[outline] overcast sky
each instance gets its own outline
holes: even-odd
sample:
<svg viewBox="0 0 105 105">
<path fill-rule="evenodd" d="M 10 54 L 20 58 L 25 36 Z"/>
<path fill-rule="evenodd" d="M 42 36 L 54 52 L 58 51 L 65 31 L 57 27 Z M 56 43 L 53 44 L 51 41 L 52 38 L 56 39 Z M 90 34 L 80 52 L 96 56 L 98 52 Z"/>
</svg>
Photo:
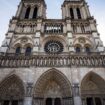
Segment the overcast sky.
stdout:
<svg viewBox="0 0 105 105">
<path fill-rule="evenodd" d="M 5 37 L 5 35 L 8 29 L 9 20 L 12 18 L 13 15 L 14 17 L 17 9 L 17 5 L 19 4 L 20 0 L 0 0 L 0 5 L 1 3 L 0 8 L 0 46 Z M 98 31 L 100 34 L 101 39 L 103 42 L 105 46 L 105 0 L 87 0 L 90 10 L 92 16 L 94 16 L 97 21 L 98 27 Z M 47 5 L 47 18 L 61 18 L 61 4 L 62 4 L 64 0 L 45 0 Z"/>
</svg>

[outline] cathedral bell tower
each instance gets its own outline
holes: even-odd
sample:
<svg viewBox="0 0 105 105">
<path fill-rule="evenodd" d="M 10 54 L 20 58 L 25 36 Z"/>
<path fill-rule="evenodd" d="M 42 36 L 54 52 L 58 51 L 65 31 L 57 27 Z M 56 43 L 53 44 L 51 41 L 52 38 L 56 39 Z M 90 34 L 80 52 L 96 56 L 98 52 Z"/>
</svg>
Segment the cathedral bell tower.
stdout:
<svg viewBox="0 0 105 105">
<path fill-rule="evenodd" d="M 45 20 L 46 16 L 46 5 L 44 0 L 23 0 L 21 1 L 16 14 L 16 17 L 20 19 L 31 19 L 44 18 Z"/>
<path fill-rule="evenodd" d="M 72 52 L 89 52 L 87 51 L 96 52 L 103 52 L 104 50 L 104 48 L 101 40 L 100 39 L 99 34 L 97 30 L 97 26 L 96 21 L 93 16 L 91 16 L 89 9 L 89 7 L 86 2 L 85 0 L 65 0 L 62 6 L 62 19 L 65 19 L 67 24 L 67 29 L 66 27 L 67 32 L 69 51 Z"/>
<path fill-rule="evenodd" d="M 40 37 L 42 30 L 42 20 L 45 19 L 46 19 L 46 5 L 44 0 L 21 0 L 20 5 L 19 3 L 18 9 L 15 16 L 10 20 L 9 28 L 7 34 L 6 33 L 6 38 L 3 42 L 1 49 L 1 52 L 6 53 L 12 53 L 19 52 L 23 53 L 28 51 L 31 52 L 35 53 L 39 51 L 39 45 L 40 47 L 39 43 Z M 15 36 L 14 34 L 15 32 Z M 21 46 L 20 44 L 21 42 Z"/>
<path fill-rule="evenodd" d="M 85 0 L 65 0 L 62 6 L 62 17 L 63 19 L 67 18 L 76 19 L 86 19 L 91 17 L 90 13 L 89 8 Z"/>
</svg>

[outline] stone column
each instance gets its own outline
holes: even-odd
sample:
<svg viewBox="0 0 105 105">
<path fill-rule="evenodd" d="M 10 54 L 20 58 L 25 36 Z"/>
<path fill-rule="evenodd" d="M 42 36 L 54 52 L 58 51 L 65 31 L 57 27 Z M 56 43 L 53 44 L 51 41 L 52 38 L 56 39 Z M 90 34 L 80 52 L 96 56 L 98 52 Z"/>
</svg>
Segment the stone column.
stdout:
<svg viewBox="0 0 105 105">
<path fill-rule="evenodd" d="M 52 98 L 52 105 L 54 105 L 55 100 L 56 99 Z"/>
<path fill-rule="evenodd" d="M 33 54 L 37 54 L 39 52 L 40 46 L 40 40 L 42 29 L 42 19 L 38 19 L 37 22 L 37 28 L 34 38 L 33 37 L 34 43 Z"/>
<path fill-rule="evenodd" d="M 24 100 L 24 105 L 32 105 L 32 95 L 33 83 L 27 83 L 26 92 L 26 94 Z"/>
<path fill-rule="evenodd" d="M 66 15 L 65 8 L 66 7 L 62 6 L 62 18 L 65 19 Z"/>
<path fill-rule="evenodd" d="M 73 95 L 74 101 L 74 105 L 82 105 L 82 103 L 79 90 L 79 85 L 80 84 L 77 83 L 73 84 Z"/>
<path fill-rule="evenodd" d="M 39 46 L 40 42 L 40 38 L 41 34 L 40 32 L 36 32 L 36 34 L 33 39 L 34 39 L 34 42 L 33 53 L 34 54 L 38 53 L 40 45 Z"/>
<path fill-rule="evenodd" d="M 21 2 L 18 7 L 18 9 L 16 13 L 16 17 L 19 17 L 21 13 L 23 4 L 21 3 L 23 2 Z"/>
<path fill-rule="evenodd" d="M 103 105 L 105 105 L 105 99 L 103 99 Z"/>
<path fill-rule="evenodd" d="M 42 4 L 38 9 L 38 15 L 36 16 L 41 17 L 42 16 L 42 12 L 41 8 Z"/>
<path fill-rule="evenodd" d="M 74 14 L 74 18 L 77 19 L 78 19 L 77 14 L 76 8 L 73 8 Z"/>
<path fill-rule="evenodd" d="M 0 105 L 2 105 L 1 99 L 0 101 Z"/>
<path fill-rule="evenodd" d="M 89 10 L 89 6 L 87 4 L 86 2 L 85 7 L 87 14 L 87 16 L 90 17 L 91 15 Z"/>
<path fill-rule="evenodd" d="M 82 14 L 84 19 L 88 18 L 87 17 L 87 13 L 85 7 L 84 6 L 80 9 L 82 9 Z"/>
<path fill-rule="evenodd" d="M 44 10 L 43 5 L 41 5 L 40 10 L 40 17 L 43 17 L 43 8 Z"/>
<path fill-rule="evenodd" d="M 22 19 L 26 18 L 25 17 L 26 12 L 27 8 L 24 6 L 23 5 L 22 10 L 20 17 Z"/>
<path fill-rule="evenodd" d="M 33 7 L 32 5 L 29 17 L 31 20 L 33 17 L 34 9 L 34 5 Z"/>
<path fill-rule="evenodd" d="M 73 43 L 74 40 L 73 39 L 72 31 L 71 20 L 67 19 L 69 20 L 66 20 L 67 26 L 67 31 L 66 29 L 67 33 L 68 45 L 68 49 L 70 52 L 74 52 L 74 48 Z"/>
<path fill-rule="evenodd" d="M 69 16 L 68 6 L 66 4 L 65 9 L 65 11 L 66 17 L 70 17 Z"/>
<path fill-rule="evenodd" d="M 84 98 L 82 101 L 82 105 L 86 105 L 86 100 Z"/>
</svg>

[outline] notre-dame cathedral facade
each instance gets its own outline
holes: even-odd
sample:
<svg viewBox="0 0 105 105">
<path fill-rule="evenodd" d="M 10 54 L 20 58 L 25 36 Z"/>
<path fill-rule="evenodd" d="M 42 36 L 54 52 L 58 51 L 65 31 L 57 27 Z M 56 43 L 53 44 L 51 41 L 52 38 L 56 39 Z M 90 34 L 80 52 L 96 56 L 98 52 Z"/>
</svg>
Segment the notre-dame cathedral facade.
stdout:
<svg viewBox="0 0 105 105">
<path fill-rule="evenodd" d="M 47 19 L 46 14 L 46 4 L 44 0 L 21 0 L 20 5 L 19 3 L 18 9 L 15 16 L 10 20 L 9 28 L 4 41 L 0 49 L 0 105 L 105 105 L 105 49 L 100 38 L 100 36 L 97 30 L 97 24 L 94 18 L 90 13 L 89 8 L 85 0 L 64 0 L 64 1 L 61 7 L 62 9 L 62 19 Z M 56 8 L 54 8 L 55 12 L 56 14 Z"/>
</svg>

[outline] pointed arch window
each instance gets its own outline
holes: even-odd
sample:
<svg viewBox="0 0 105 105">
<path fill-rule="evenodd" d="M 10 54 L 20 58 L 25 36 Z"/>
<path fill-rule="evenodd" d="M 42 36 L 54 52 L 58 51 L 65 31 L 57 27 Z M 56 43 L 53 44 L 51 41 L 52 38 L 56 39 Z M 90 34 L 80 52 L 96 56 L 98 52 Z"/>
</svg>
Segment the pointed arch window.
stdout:
<svg viewBox="0 0 105 105">
<path fill-rule="evenodd" d="M 75 48 L 76 52 L 76 53 L 80 53 L 81 52 L 81 48 L 78 46 Z"/>
<path fill-rule="evenodd" d="M 21 47 L 20 46 L 16 48 L 15 54 L 17 55 L 21 53 Z"/>
<path fill-rule="evenodd" d="M 70 8 L 70 13 L 71 19 L 74 19 L 74 13 L 73 8 Z"/>
<path fill-rule="evenodd" d="M 25 54 L 26 56 L 31 54 L 32 50 L 32 49 L 29 45 L 26 49 Z"/>
<path fill-rule="evenodd" d="M 29 6 L 26 10 L 25 19 L 28 19 L 29 17 L 30 12 L 31 8 Z"/>
<path fill-rule="evenodd" d="M 85 49 L 86 52 L 89 53 L 90 53 L 90 47 L 86 46 Z"/>
<path fill-rule="evenodd" d="M 33 19 L 36 19 L 37 18 L 38 8 L 36 6 L 34 9 L 33 15 Z"/>
<path fill-rule="evenodd" d="M 81 19 L 81 13 L 79 8 L 75 9 L 77 10 L 77 13 L 78 19 Z"/>
</svg>

